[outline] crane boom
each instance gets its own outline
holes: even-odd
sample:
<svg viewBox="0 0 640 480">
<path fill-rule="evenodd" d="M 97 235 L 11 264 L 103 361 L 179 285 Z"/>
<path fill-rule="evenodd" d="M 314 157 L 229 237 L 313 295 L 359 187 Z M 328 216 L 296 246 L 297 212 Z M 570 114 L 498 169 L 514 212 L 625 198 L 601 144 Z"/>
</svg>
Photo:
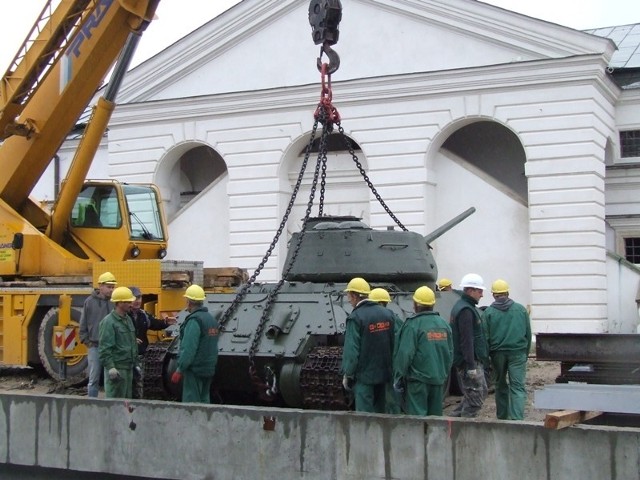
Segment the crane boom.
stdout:
<svg viewBox="0 0 640 480">
<path fill-rule="evenodd" d="M 126 44 L 115 66 L 108 85 L 103 96 L 101 96 L 93 109 L 92 115 L 73 160 L 70 169 L 71 175 L 67 175 L 52 210 L 47 234 L 55 243 L 61 243 L 67 227 L 66 220 L 70 214 L 77 196 L 80 192 L 84 181 L 108 124 L 115 106 L 115 98 L 136 48 L 140 36 L 134 33 L 130 33 Z"/>
<path fill-rule="evenodd" d="M 44 172 L 67 135 L 72 129 L 121 51 L 131 31 L 140 32 L 152 18 L 159 0 L 91 0 L 87 2 L 62 2 L 48 23 L 50 30 L 60 32 L 55 43 L 65 47 L 58 54 L 48 53 L 53 62 L 41 75 L 37 75 L 37 67 L 33 66 L 29 70 L 34 71 L 25 85 L 33 85 L 34 79 L 41 78 L 37 86 L 21 106 L 21 113 L 15 123 L 21 126 L 20 134 L 9 136 L 0 146 L 0 167 L 4 173 L 0 180 L 0 198 L 19 213 L 23 213 L 29 194 Z M 70 22 L 68 12 L 81 7 L 80 3 L 85 3 L 83 11 L 71 14 L 76 20 L 65 44 L 58 38 Z M 16 94 L 12 97 L 18 100 L 27 94 Z M 64 13 L 56 14 L 61 7 Z"/>
<path fill-rule="evenodd" d="M 69 33 L 79 21 L 91 0 L 62 0 L 54 11 L 51 0 L 46 4 L 23 44 L 7 70 L 0 84 L 0 140 L 9 136 L 15 121 L 22 111 L 26 103 L 44 80 L 67 43 Z"/>
</svg>

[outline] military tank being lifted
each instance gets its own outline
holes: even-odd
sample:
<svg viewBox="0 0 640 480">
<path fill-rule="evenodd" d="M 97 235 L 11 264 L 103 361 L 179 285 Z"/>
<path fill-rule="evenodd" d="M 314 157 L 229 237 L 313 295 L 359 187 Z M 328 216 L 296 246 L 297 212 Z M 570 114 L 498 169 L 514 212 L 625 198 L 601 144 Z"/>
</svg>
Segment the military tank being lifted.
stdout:
<svg viewBox="0 0 640 480">
<path fill-rule="evenodd" d="M 212 388 L 212 402 L 257 405 L 268 403 L 280 406 L 338 410 L 348 408 L 348 402 L 342 387 L 340 369 L 346 318 L 352 309 L 344 291 L 349 280 L 357 276 L 364 277 L 374 287 L 383 287 L 391 293 L 392 302 L 388 306 L 402 319 L 413 313 L 412 294 L 418 286 L 427 285 L 434 290 L 438 270 L 429 244 L 475 211 L 471 208 L 426 236 L 408 231 L 372 229 L 357 217 L 329 216 L 308 219 L 306 231 L 294 233 L 291 239 L 284 271 L 288 272 L 278 289 L 278 283 L 255 283 L 250 286 L 220 331 L 218 365 Z M 164 385 L 169 395 L 177 398 L 180 394 L 169 380 L 175 368 L 179 346 L 177 338 L 167 351 L 161 344 L 150 347 L 145 382 L 146 387 Z M 204 304 L 219 321 L 237 297 L 232 294 L 209 294 Z M 436 310 L 446 319 L 458 296 L 455 292 L 437 292 Z M 268 307 L 269 313 L 264 321 L 263 314 Z M 277 295 L 270 296 L 277 289 Z"/>
<path fill-rule="evenodd" d="M 369 179 L 340 123 L 340 116 L 332 103 L 331 76 L 339 67 L 339 55 L 331 48 L 338 40 L 338 27 L 341 17 L 340 0 L 310 0 L 309 16 L 314 42 L 322 47 L 316 64 L 321 75 L 321 94 L 304 159 L 286 211 L 275 237 L 255 272 L 236 294 L 208 294 L 204 304 L 219 321 L 220 327 L 218 362 L 211 397 L 213 402 L 258 405 L 263 404 L 320 409 L 348 409 L 348 401 L 342 386 L 340 370 L 346 318 L 352 309 L 343 291 L 352 277 L 363 277 L 374 287 L 381 287 L 390 292 L 392 301 L 388 306 L 402 319 L 413 313 L 412 294 L 418 286 L 426 285 L 435 290 L 437 268 L 429 244 L 476 210 L 471 208 L 425 237 L 407 230 L 386 205 Z M 328 136 L 334 131 L 334 125 L 372 194 L 401 230 L 373 230 L 357 217 L 329 216 L 323 214 L 326 181 Z M 310 154 L 317 147 L 318 154 L 302 229 L 291 238 L 281 280 L 273 283 L 255 283 L 256 279 L 268 259 L 285 227 L 301 185 Z M 179 351 L 178 338 L 168 348 L 165 341 L 149 346 L 145 366 L 145 397 L 164 395 L 179 397 L 179 391 L 170 381 Z M 446 319 L 458 296 L 455 292 L 437 293 L 436 308 Z M 311 216 L 316 188 L 320 191 L 317 217 Z M 317 144 L 315 136 L 321 124 L 322 132 Z M 321 62 L 326 53 L 330 63 Z"/>
</svg>

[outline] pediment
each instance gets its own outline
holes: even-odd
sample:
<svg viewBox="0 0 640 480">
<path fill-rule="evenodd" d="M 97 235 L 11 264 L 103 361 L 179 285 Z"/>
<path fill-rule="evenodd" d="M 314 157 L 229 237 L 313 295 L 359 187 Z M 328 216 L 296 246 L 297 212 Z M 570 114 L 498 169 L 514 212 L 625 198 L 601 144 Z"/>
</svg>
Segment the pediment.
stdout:
<svg viewBox="0 0 640 480">
<path fill-rule="evenodd" d="M 612 41 L 515 13 L 474 0 L 342 0 L 343 10 L 339 41 L 334 47 L 341 59 L 340 69 L 333 76 L 334 81 L 423 72 L 436 72 L 527 61 L 597 54 L 610 58 L 615 48 Z M 229 93 L 317 83 L 320 77 L 315 65 L 320 48 L 313 44 L 308 18 L 308 0 L 244 0 L 128 73 L 119 97 L 120 103 L 128 103 Z"/>
</svg>

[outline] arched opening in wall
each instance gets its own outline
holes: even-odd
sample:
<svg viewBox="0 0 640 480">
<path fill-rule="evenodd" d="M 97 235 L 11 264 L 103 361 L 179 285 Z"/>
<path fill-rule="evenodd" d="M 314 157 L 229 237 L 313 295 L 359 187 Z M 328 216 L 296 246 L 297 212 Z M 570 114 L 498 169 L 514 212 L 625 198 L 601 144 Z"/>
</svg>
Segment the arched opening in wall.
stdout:
<svg viewBox="0 0 640 480">
<path fill-rule="evenodd" d="M 199 146 L 188 151 L 179 159 L 180 177 L 180 210 L 201 193 L 210 185 L 227 172 L 227 168 L 225 162 L 219 154 L 209 146 Z"/>
<path fill-rule="evenodd" d="M 168 151 L 159 163 L 154 181 L 161 190 L 168 222 L 170 238 L 167 258 L 171 259 L 203 261 L 205 268 L 229 264 L 229 202 L 227 192 L 229 177 L 226 164 L 220 154 L 210 147 L 199 142 L 186 142 L 177 145 Z"/>
<path fill-rule="evenodd" d="M 165 196 L 165 211 L 170 222 L 193 200 L 226 175 L 227 167 L 221 156 L 210 146 L 196 143 L 182 144 L 169 153 L 160 166 L 157 175 L 157 183 L 162 189 Z"/>
<path fill-rule="evenodd" d="M 451 125 L 448 130 L 442 132 L 441 146 L 428 161 L 434 187 L 429 192 L 425 206 L 436 225 L 442 225 L 470 207 L 475 207 L 475 213 L 445 233 L 432 244 L 438 267 L 439 276 L 453 279 L 457 282 L 467 273 L 472 272 L 480 274 L 488 285 L 498 277 L 508 281 L 513 298 L 526 305 L 531 301 L 531 277 L 528 190 L 528 183 L 525 173 L 526 153 L 520 138 L 512 131 L 499 123 L 483 119 L 470 123 L 471 119 L 466 118 L 459 126 Z M 480 305 L 491 304 L 491 296 L 486 294 Z"/>
<path fill-rule="evenodd" d="M 368 189 L 351 155 L 345 145 L 344 140 L 339 134 L 330 134 L 327 140 L 327 153 L 325 190 L 323 196 L 323 215 L 355 216 L 361 218 L 367 223 L 369 220 L 369 198 Z M 318 155 L 320 139 L 316 138 L 312 144 L 309 159 L 302 182 L 300 190 L 296 198 L 288 223 L 289 231 L 300 231 L 308 203 Z M 288 190 L 292 191 L 296 183 L 305 155 L 307 144 L 297 146 L 291 151 L 297 155 L 287 160 L 287 182 Z M 311 216 L 318 216 L 321 192 L 321 170 L 318 174 L 317 187 L 314 198 L 314 206 L 311 212 Z M 353 139 L 348 138 L 355 153 L 366 172 L 366 163 L 359 145 Z"/>
<path fill-rule="evenodd" d="M 464 162 L 464 166 L 504 191 L 508 195 L 513 196 L 525 205 L 528 205 L 528 198 L 527 181 L 524 170 L 526 157 L 524 149 L 518 137 L 510 130 L 495 122 L 487 121 L 479 121 L 463 127 L 453 133 L 443 144 L 442 148 L 448 150 Z"/>
</svg>

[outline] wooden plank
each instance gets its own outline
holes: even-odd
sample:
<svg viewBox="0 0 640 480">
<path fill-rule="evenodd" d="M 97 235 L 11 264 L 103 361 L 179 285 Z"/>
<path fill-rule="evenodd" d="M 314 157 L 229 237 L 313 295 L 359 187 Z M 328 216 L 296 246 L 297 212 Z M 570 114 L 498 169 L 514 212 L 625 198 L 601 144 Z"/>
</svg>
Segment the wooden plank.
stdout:
<svg viewBox="0 0 640 480">
<path fill-rule="evenodd" d="M 220 267 L 216 268 L 204 268 L 203 273 L 204 277 L 203 286 L 205 289 L 219 287 L 231 287 L 238 286 L 247 281 L 249 277 L 247 271 L 243 269 L 235 267 Z"/>
<path fill-rule="evenodd" d="M 563 410 L 547 414 L 544 423 L 544 428 L 557 430 L 565 428 L 591 419 L 601 415 L 604 412 L 594 411 Z"/>
</svg>

